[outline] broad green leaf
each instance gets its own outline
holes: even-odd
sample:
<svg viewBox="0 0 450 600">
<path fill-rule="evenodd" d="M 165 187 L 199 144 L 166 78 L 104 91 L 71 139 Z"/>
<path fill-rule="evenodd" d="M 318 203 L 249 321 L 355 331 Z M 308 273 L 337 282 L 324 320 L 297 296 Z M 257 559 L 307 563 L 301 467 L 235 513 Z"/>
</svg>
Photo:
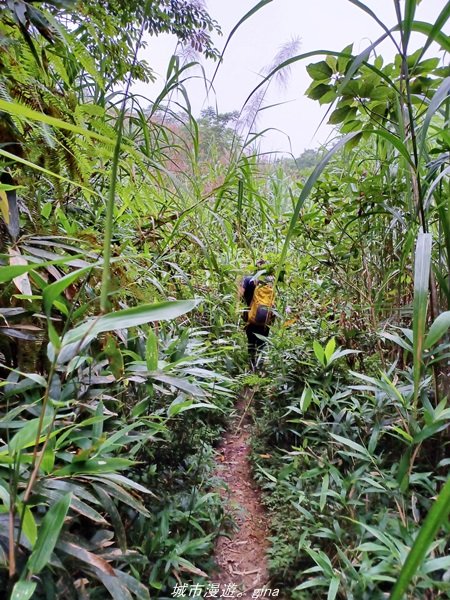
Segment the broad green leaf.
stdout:
<svg viewBox="0 0 450 600">
<path fill-rule="evenodd" d="M 46 447 L 41 463 L 41 468 L 46 475 L 48 475 L 52 473 L 54 467 L 56 454 L 55 453 L 55 447 L 54 449 L 55 444 L 54 440 L 50 440 Z"/>
<path fill-rule="evenodd" d="M 37 581 L 19 581 L 15 583 L 15 584 L 10 597 L 10 600 L 29 600 L 32 596 L 37 586 Z"/>
<path fill-rule="evenodd" d="M 329 577 L 333 577 L 333 567 L 329 557 L 328 557 L 326 553 L 320 550 L 316 551 L 311 548 L 305 548 L 306 551 L 321 569 L 324 574 Z"/>
<path fill-rule="evenodd" d="M 357 111 L 356 107 L 347 106 L 345 107 L 337 108 L 331 113 L 328 122 L 330 124 L 337 124 L 341 123 L 347 119 L 351 115 L 355 118 Z M 356 125 L 360 125 L 356 121 Z"/>
<path fill-rule="evenodd" d="M 120 484 L 121 486 L 125 486 L 135 490 L 141 493 L 153 495 L 153 493 L 147 488 L 129 478 L 124 476 L 117 473 L 109 473 L 101 477 L 97 476 L 90 477 L 92 479 L 96 479 L 103 481 L 103 482 L 108 481 L 109 483 L 114 482 Z"/>
<path fill-rule="evenodd" d="M 329 364 L 333 363 L 333 362 L 342 357 L 345 356 L 362 352 L 361 350 L 341 349 L 340 348 L 333 353 L 328 361 Z"/>
<path fill-rule="evenodd" d="M 324 577 L 315 577 L 313 578 L 308 580 L 299 585 L 294 588 L 294 591 L 308 589 L 308 588 L 319 587 L 324 587 L 328 585 L 328 580 Z"/>
<path fill-rule="evenodd" d="M 337 441 L 343 445 L 347 446 L 351 448 L 360 454 L 371 460 L 373 460 L 366 448 L 360 444 L 354 441 L 336 434 L 330 433 L 331 437 L 332 437 Z"/>
<path fill-rule="evenodd" d="M 327 361 L 328 363 L 336 347 L 336 343 L 335 338 L 331 338 L 328 342 L 325 348 L 324 354 Z"/>
<path fill-rule="evenodd" d="M 146 348 L 146 359 L 147 369 L 150 371 L 156 371 L 158 368 L 158 338 L 153 328 L 149 328 L 147 335 Z"/>
<path fill-rule="evenodd" d="M 319 507 L 321 512 L 323 512 L 326 503 L 329 485 L 329 473 L 325 473 L 325 474 L 322 481 L 320 497 L 319 502 Z"/>
<path fill-rule="evenodd" d="M 390 340 L 404 349 L 412 353 L 413 351 L 412 345 L 399 336 L 397 335 L 386 332 L 379 333 L 381 338 Z"/>
<path fill-rule="evenodd" d="M 98 497 L 109 516 L 116 535 L 117 540 L 120 548 L 123 552 L 126 552 L 127 542 L 125 528 L 120 514 L 113 500 L 102 487 L 94 484 L 93 487 L 97 493 Z"/>
<path fill-rule="evenodd" d="M 42 387 L 46 387 L 47 386 L 47 382 L 43 376 L 36 373 L 24 373 L 20 372 L 18 373 L 22 375 L 27 379 L 29 379 L 34 382 L 38 385 Z"/>
<path fill-rule="evenodd" d="M 10 441 L 8 446 L 11 454 L 17 453 L 21 450 L 34 445 L 39 431 L 40 422 L 40 418 L 35 418 L 27 422 L 14 436 Z M 50 414 L 44 416 L 40 433 L 41 441 L 43 436 L 51 423 L 53 418 L 54 417 Z"/>
<path fill-rule="evenodd" d="M 112 472 L 122 469 L 127 469 L 134 465 L 135 461 L 123 458 L 115 458 L 106 457 L 102 458 L 75 461 L 61 468 L 54 472 L 54 475 L 60 477 L 75 474 L 100 474 Z"/>
<path fill-rule="evenodd" d="M 120 581 L 115 574 L 113 567 L 102 557 L 90 551 L 83 547 L 71 542 L 60 540 L 57 545 L 58 549 L 72 556 L 88 565 L 102 582 L 108 591 L 115 600 L 132 600 L 132 597 L 126 586 L 122 585 Z"/>
<path fill-rule="evenodd" d="M 206 403 L 204 402 L 200 403 L 196 403 L 192 400 L 186 400 L 182 402 L 172 403 L 168 408 L 168 416 L 173 417 L 179 414 L 188 410 L 206 408 L 206 409 L 221 410 L 213 404 Z"/>
<path fill-rule="evenodd" d="M 53 206 L 54 205 L 50 202 L 46 202 L 42 207 L 40 211 L 41 215 L 44 219 L 48 219 L 51 213 Z"/>
<path fill-rule="evenodd" d="M 70 505 L 72 494 L 68 493 L 62 497 L 59 501 L 52 505 L 44 517 L 39 527 L 37 540 L 32 553 L 27 562 L 27 568 L 31 574 L 39 574 L 49 561 L 58 539 L 66 516 Z"/>
<path fill-rule="evenodd" d="M 314 100 L 319 100 L 323 99 L 323 103 L 327 103 L 325 99 L 325 95 L 333 91 L 333 86 L 322 83 L 318 83 L 314 82 L 306 91 L 306 95 L 310 98 Z"/>
<path fill-rule="evenodd" d="M 149 374 L 154 380 L 162 382 L 172 386 L 185 392 L 195 397 L 207 397 L 209 394 L 197 385 L 193 384 L 186 379 L 167 375 L 163 373 L 158 372 L 154 372 Z"/>
<path fill-rule="evenodd" d="M 21 505 L 17 508 L 19 508 L 19 513 L 22 513 L 23 517 L 23 531 L 25 535 L 33 548 L 35 544 L 37 539 L 37 534 L 38 530 L 33 514 L 28 506 Z"/>
<path fill-rule="evenodd" d="M 147 323 L 162 320 L 170 320 L 178 317 L 192 310 L 199 304 L 200 300 L 182 300 L 180 301 L 164 302 L 147 305 L 142 305 L 114 312 L 91 319 L 79 326 L 67 332 L 63 339 L 63 345 L 67 345 L 73 343 L 78 342 L 87 336 L 94 337 L 103 332 L 124 329 L 141 325 Z"/>
<path fill-rule="evenodd" d="M 326 363 L 325 358 L 325 353 L 323 348 L 320 343 L 316 340 L 314 340 L 313 343 L 313 348 L 315 356 L 322 366 L 325 366 Z"/>
<path fill-rule="evenodd" d="M 262 472 L 265 477 L 271 481 L 275 483 L 277 482 L 277 479 L 270 473 L 258 464 L 257 465 L 257 469 Z"/>
<path fill-rule="evenodd" d="M 112 373 L 115 379 L 118 380 L 123 376 L 124 372 L 124 362 L 122 353 L 120 349 L 119 345 L 116 340 L 112 335 L 109 335 L 105 346 L 104 351 L 108 359 L 109 365 Z"/>
<path fill-rule="evenodd" d="M 310 387 L 309 386 L 305 386 L 300 399 L 300 408 L 302 412 L 306 412 L 308 409 L 312 401 L 313 397 L 313 393 Z"/>
<path fill-rule="evenodd" d="M 120 581 L 136 596 L 136 600 L 150 600 L 150 594 L 147 586 L 145 586 L 137 579 L 129 574 L 125 572 L 118 569 L 113 570 Z"/>
<path fill-rule="evenodd" d="M 329 65 L 328 65 L 326 61 L 321 61 L 316 63 L 312 63 L 306 66 L 306 70 L 312 79 L 318 81 L 328 80 L 332 76 L 333 72 Z"/>
<path fill-rule="evenodd" d="M 443 336 L 447 332 L 450 327 L 450 310 L 442 313 L 436 318 L 431 326 L 425 339 L 424 345 L 424 349 L 428 349 L 434 346 Z"/>
<path fill-rule="evenodd" d="M 51 309 L 54 302 L 59 297 L 62 292 L 82 275 L 91 271 L 96 265 L 91 265 L 81 268 L 66 275 L 46 287 L 43 292 L 43 303 L 44 309 L 47 315 L 50 314 Z M 96 262 L 97 266 L 101 264 Z"/>
<path fill-rule="evenodd" d="M 91 506 L 76 496 L 72 494 L 71 505 L 71 510 L 80 514 L 84 517 L 96 523 L 104 526 L 108 524 L 104 517 L 95 509 Z M 46 488 L 47 499 L 54 502 L 58 501 L 61 497 L 61 493 L 55 490 Z"/>
<path fill-rule="evenodd" d="M 337 576 L 333 576 L 330 583 L 329 590 L 328 588 L 327 600 L 335 600 L 336 597 L 338 593 L 340 584 L 340 578 Z"/>
</svg>

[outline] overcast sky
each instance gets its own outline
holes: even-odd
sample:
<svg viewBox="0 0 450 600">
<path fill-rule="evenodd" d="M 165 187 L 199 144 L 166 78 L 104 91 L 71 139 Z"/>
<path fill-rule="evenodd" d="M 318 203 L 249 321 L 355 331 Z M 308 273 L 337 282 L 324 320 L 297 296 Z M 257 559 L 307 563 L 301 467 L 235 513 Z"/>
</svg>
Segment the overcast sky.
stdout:
<svg viewBox="0 0 450 600">
<path fill-rule="evenodd" d="M 368 15 L 346 0 L 273 0 L 243 24 L 231 40 L 214 82 L 215 93 L 205 99 L 205 85 L 197 79 L 187 87 L 195 116 L 208 105 L 216 105 L 220 112 L 240 110 L 247 97 L 261 79 L 260 73 L 271 64 L 282 46 L 294 39 L 300 40 L 298 54 L 321 49 L 339 51 L 353 41 L 355 53 L 361 51 L 382 34 L 382 30 Z M 315 133 L 327 108 L 303 96 L 310 82 L 305 65 L 322 59 L 318 57 L 294 64 L 286 89 L 272 84 L 264 100 L 265 105 L 285 103 L 262 112 L 256 126 L 258 130 L 274 128 L 264 136 L 263 151 L 293 152 L 296 157 L 305 149 L 317 147 L 333 135 L 331 127 L 324 124 Z M 156 85 L 137 85 L 133 89 L 152 100 L 161 87 L 170 57 L 177 41 L 171 35 L 150 39 L 143 55 L 159 77 Z M 217 46 L 221 51 L 231 30 L 247 11 L 257 4 L 257 0 L 206 0 L 207 9 L 212 18 L 218 21 L 224 35 L 217 39 Z M 365 4 L 371 8 L 384 23 L 390 27 L 396 23 L 393 0 L 366 0 Z M 434 22 L 448 0 L 422 0 L 416 11 L 416 20 Z M 381 47 L 381 52 L 386 59 L 391 59 L 394 53 L 391 42 L 385 42 Z M 210 78 L 216 67 L 213 61 L 201 60 Z M 411 43 L 418 48 L 425 38 L 418 34 Z"/>
</svg>

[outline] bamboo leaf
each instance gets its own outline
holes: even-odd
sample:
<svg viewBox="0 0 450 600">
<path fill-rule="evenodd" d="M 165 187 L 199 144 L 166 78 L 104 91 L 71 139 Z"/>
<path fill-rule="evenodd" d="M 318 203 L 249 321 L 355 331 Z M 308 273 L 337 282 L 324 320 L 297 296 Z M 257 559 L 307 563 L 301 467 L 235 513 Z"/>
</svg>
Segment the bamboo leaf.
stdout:
<svg viewBox="0 0 450 600">
<path fill-rule="evenodd" d="M 422 562 L 437 532 L 443 523 L 447 520 L 450 509 L 450 478 L 444 486 L 435 501 L 431 507 L 407 556 L 390 597 L 390 600 L 402 600 L 415 573 Z"/>
<path fill-rule="evenodd" d="M 429 349 L 437 343 L 448 330 L 450 327 L 450 311 L 447 311 L 440 314 L 435 320 L 431 326 L 429 330 L 428 334 L 425 339 L 424 345 L 424 349 Z"/>
<path fill-rule="evenodd" d="M 336 434 L 330 433 L 331 437 L 332 437 L 341 444 L 349 447 L 356 451 L 360 454 L 371 460 L 373 460 L 366 448 L 360 444 L 349 439 L 343 437 Z"/>
<path fill-rule="evenodd" d="M 104 508 L 108 512 L 112 525 L 114 529 L 119 546 L 122 552 L 126 552 L 127 545 L 125 528 L 119 512 L 113 500 L 101 486 L 93 484 L 93 486 Z"/>
<path fill-rule="evenodd" d="M 337 576 L 333 576 L 330 583 L 329 590 L 328 588 L 327 600 L 335 600 L 336 597 L 339 590 L 340 582 L 340 578 Z"/>
<path fill-rule="evenodd" d="M 329 475 L 330 474 L 326 473 L 323 478 L 321 487 L 321 491 L 320 495 L 319 504 L 320 511 L 323 512 L 326 503 L 329 485 Z"/>
<path fill-rule="evenodd" d="M 18 581 L 14 586 L 11 595 L 10 600 L 29 600 L 32 596 L 37 586 L 37 582 L 33 581 Z"/>
<path fill-rule="evenodd" d="M 152 379 L 165 383 L 183 391 L 195 397 L 207 397 L 209 394 L 196 385 L 191 383 L 186 379 L 167 375 L 163 373 L 157 372 L 150 373 Z M 211 408 L 218 408 L 213 405 L 211 405 Z"/>
<path fill-rule="evenodd" d="M 146 305 L 142 305 L 114 312 L 91 319 L 79 326 L 67 332 L 63 339 L 63 345 L 67 345 L 79 341 L 88 336 L 94 337 L 101 333 L 116 330 L 125 329 L 160 320 L 170 320 L 178 317 L 192 310 L 199 304 L 200 300 L 184 300 L 178 301 L 164 302 Z"/>
<path fill-rule="evenodd" d="M 150 328 L 147 334 L 146 349 L 146 363 L 148 371 L 156 371 L 158 367 L 158 339 L 156 334 L 153 328 Z"/>
<path fill-rule="evenodd" d="M 325 352 L 323 348 L 320 343 L 316 340 L 314 340 L 313 343 L 313 348 L 315 356 L 322 366 L 325 366 L 326 363 L 325 358 Z"/>
<path fill-rule="evenodd" d="M 37 539 L 35 547 L 27 563 L 28 570 L 33 574 L 39 574 L 48 563 L 57 541 L 70 505 L 72 494 L 68 493 L 57 502 L 51 506 L 40 525 Z"/>
<path fill-rule="evenodd" d="M 33 514 L 28 506 L 25 505 L 20 508 L 23 510 L 23 531 L 25 535 L 33 548 L 35 544 L 37 539 L 37 534 L 38 530 Z"/>
<path fill-rule="evenodd" d="M 62 277 L 58 280 L 45 287 L 43 294 L 43 304 L 46 314 L 50 313 L 52 306 L 54 302 L 64 290 L 85 273 L 89 272 L 95 265 L 90 265 L 72 272 Z"/>
<path fill-rule="evenodd" d="M 306 412 L 308 409 L 313 399 L 313 393 L 310 387 L 309 386 L 305 386 L 304 390 L 303 390 L 299 405 L 302 412 Z"/>
<path fill-rule="evenodd" d="M 324 354 L 328 364 L 332 355 L 336 347 L 336 342 L 335 338 L 331 338 L 328 342 L 325 348 Z"/>
<path fill-rule="evenodd" d="M 40 422 L 40 418 L 35 418 L 27 422 L 14 436 L 9 443 L 9 450 L 11 454 L 14 454 L 25 448 L 32 446 L 36 443 L 36 438 L 39 430 Z M 41 430 L 41 434 L 44 434 L 46 430 L 49 426 L 53 419 L 52 415 L 47 415 L 43 418 Z"/>
<path fill-rule="evenodd" d="M 4 283 L 13 279 L 25 273 L 45 267 L 52 265 L 65 264 L 74 259 L 75 255 L 70 257 L 65 257 L 58 260 L 44 262 L 38 263 L 33 263 L 29 262 L 25 265 L 21 265 L 0 266 L 0 283 Z"/>
</svg>

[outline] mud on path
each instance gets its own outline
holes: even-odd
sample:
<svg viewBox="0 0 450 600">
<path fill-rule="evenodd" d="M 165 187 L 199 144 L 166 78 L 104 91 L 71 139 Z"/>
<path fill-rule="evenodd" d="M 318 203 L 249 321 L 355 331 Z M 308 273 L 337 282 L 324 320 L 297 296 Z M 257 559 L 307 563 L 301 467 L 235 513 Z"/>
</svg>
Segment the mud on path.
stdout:
<svg viewBox="0 0 450 600">
<path fill-rule="evenodd" d="M 223 536 L 218 538 L 215 551 L 215 559 L 220 571 L 211 580 L 219 584 L 222 591 L 228 588 L 231 598 L 231 590 L 235 591 L 235 598 L 247 599 L 257 597 L 258 591 L 265 587 L 269 587 L 269 580 L 266 555 L 268 547 L 267 538 L 269 534 L 267 517 L 261 503 L 259 491 L 252 477 L 249 459 L 250 447 L 250 422 L 247 411 L 253 399 L 254 391 L 246 388 L 236 405 L 237 415 L 219 448 L 219 457 L 216 475 L 223 483 L 219 489 L 222 496 L 227 499 L 228 508 L 237 526 L 237 530 L 229 532 L 229 537 Z"/>
</svg>

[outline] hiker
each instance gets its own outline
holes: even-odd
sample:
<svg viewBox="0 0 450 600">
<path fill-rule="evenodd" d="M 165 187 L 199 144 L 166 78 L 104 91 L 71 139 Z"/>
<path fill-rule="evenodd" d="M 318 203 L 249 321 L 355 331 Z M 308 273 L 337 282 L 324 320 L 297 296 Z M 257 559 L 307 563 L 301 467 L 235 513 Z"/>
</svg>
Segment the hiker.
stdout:
<svg viewBox="0 0 450 600">
<path fill-rule="evenodd" d="M 248 308 L 243 313 L 243 319 L 246 323 L 245 327 L 248 343 L 248 354 L 251 367 L 255 369 L 259 353 L 266 343 L 274 317 L 272 308 L 274 302 L 273 277 L 266 272 L 262 271 L 258 271 L 254 276 L 247 276 L 243 278 L 239 289 L 240 297 L 246 303 Z M 257 262 L 257 267 L 262 267 L 266 261 L 261 260 Z"/>
</svg>

